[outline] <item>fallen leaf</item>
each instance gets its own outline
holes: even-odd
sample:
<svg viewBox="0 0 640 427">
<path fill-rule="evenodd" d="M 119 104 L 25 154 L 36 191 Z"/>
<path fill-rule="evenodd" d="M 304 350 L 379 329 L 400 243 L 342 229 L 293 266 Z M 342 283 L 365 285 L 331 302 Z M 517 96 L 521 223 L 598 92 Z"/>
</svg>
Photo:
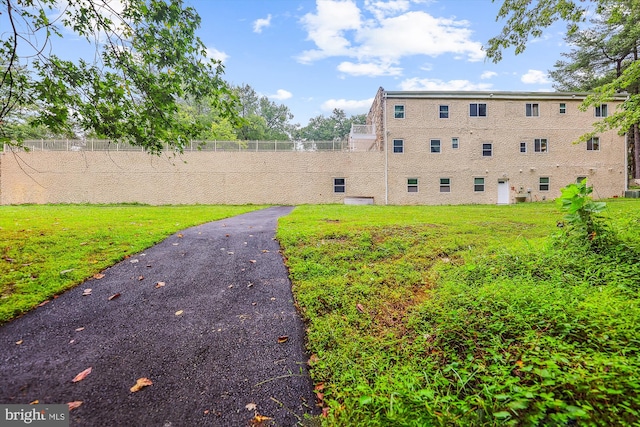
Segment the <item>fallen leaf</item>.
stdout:
<svg viewBox="0 0 640 427">
<path fill-rule="evenodd" d="M 143 377 L 137 380 L 135 385 L 130 388 L 131 393 L 136 392 L 147 386 L 149 386 L 153 384 L 153 383 L 150 379 Z"/>
<path fill-rule="evenodd" d="M 257 413 L 251 421 L 250 421 L 252 425 L 260 425 L 264 422 L 268 420 L 270 420 L 273 418 L 268 417 L 258 414 Z"/>
<path fill-rule="evenodd" d="M 210 410 L 206 409 L 208 410 L 204 410 L 204 415 L 205 415 L 209 414 Z"/>
<path fill-rule="evenodd" d="M 319 358 L 316 354 L 312 354 L 309 359 L 308 364 L 311 366 L 319 362 L 320 359 Z"/>
<path fill-rule="evenodd" d="M 51 300 L 46 300 L 44 301 L 37 306 L 40 307 L 41 307 L 49 303 L 50 301 Z"/>
<path fill-rule="evenodd" d="M 177 246 L 180 244 L 178 243 L 172 243 L 173 246 Z"/>
<path fill-rule="evenodd" d="M 77 332 L 79 332 L 85 329 L 85 327 L 80 327 L 74 330 Z"/>
<path fill-rule="evenodd" d="M 233 288 L 233 285 L 229 285 L 228 288 Z"/>
<path fill-rule="evenodd" d="M 521 368 L 524 366 L 524 362 L 522 360 L 518 360 L 515 364 L 517 364 L 515 365 Z"/>
<path fill-rule="evenodd" d="M 278 338 L 278 343 L 284 343 L 288 341 L 289 337 L 287 336 L 281 336 L 279 337 Z"/>
<path fill-rule="evenodd" d="M 258 261 L 254 260 L 250 260 L 250 263 L 255 263 Z"/>
<path fill-rule="evenodd" d="M 174 315 L 179 316 L 183 314 L 183 310 L 179 310 L 174 313 L 176 314 Z"/>
<path fill-rule="evenodd" d="M 165 287 L 163 286 L 165 286 L 165 282 L 158 282 L 155 284 L 155 288 Z"/>
<path fill-rule="evenodd" d="M 364 313 L 364 311 L 365 311 L 363 306 L 361 305 L 363 304 L 358 303 L 356 307 L 358 311 L 361 311 L 359 312 Z"/>
<path fill-rule="evenodd" d="M 250 403 L 246 405 L 245 408 L 250 411 L 255 411 L 257 409 L 257 405 L 254 403 Z"/>
<path fill-rule="evenodd" d="M 99 273 L 98 273 L 93 276 L 94 279 L 101 279 L 105 277 L 105 274 Z"/>
<path fill-rule="evenodd" d="M 119 293 L 118 293 L 111 295 L 108 299 L 109 301 L 117 298 L 121 296 L 121 294 Z"/>
<path fill-rule="evenodd" d="M 230 254 L 228 255 L 232 255 L 235 253 L 231 251 L 230 251 L 226 253 Z"/>
<path fill-rule="evenodd" d="M 225 237 L 230 237 L 230 234 L 226 234 Z"/>
<path fill-rule="evenodd" d="M 90 288 L 86 288 L 88 289 L 84 289 L 82 296 L 87 296 L 91 295 L 92 291 L 92 289 Z"/>
<path fill-rule="evenodd" d="M 70 340 L 69 344 L 72 344 L 76 341 L 73 339 L 71 340 Z"/>
<path fill-rule="evenodd" d="M 140 281 L 144 280 L 144 276 L 140 275 L 138 278 L 139 282 Z"/>
<path fill-rule="evenodd" d="M 183 234 L 180 233 L 176 236 L 179 238 L 183 238 L 184 237 Z"/>
<path fill-rule="evenodd" d="M 324 394 L 322 392 L 316 391 L 316 396 L 319 401 L 323 401 Z"/>
<path fill-rule="evenodd" d="M 269 253 L 269 250 L 265 250 L 267 249 L 263 250 L 262 249 L 262 253 Z"/>
<path fill-rule="evenodd" d="M 140 261 L 137 259 L 132 259 L 131 258 L 130 263 L 137 263 Z"/>
<path fill-rule="evenodd" d="M 15 342 L 16 345 L 21 345 L 23 342 L 22 338 L 21 340 Z"/>
<path fill-rule="evenodd" d="M 247 286 L 248 288 L 253 287 L 253 283 L 250 282 Z"/>
<path fill-rule="evenodd" d="M 39 400 L 35 400 L 29 403 L 31 405 L 35 405 L 39 404 Z"/>
<path fill-rule="evenodd" d="M 72 381 L 73 383 L 81 381 L 84 379 L 91 373 L 92 369 L 93 368 L 89 367 L 75 376 Z"/>
<path fill-rule="evenodd" d="M 64 275 L 73 271 L 75 270 L 73 269 L 66 269 L 68 270 L 64 270 L 60 272 L 60 275 Z"/>
<path fill-rule="evenodd" d="M 322 382 L 315 385 L 314 390 L 319 391 L 325 390 L 324 389 L 324 383 Z M 317 359 L 317 356 L 316 357 Z"/>
<path fill-rule="evenodd" d="M 75 409 L 76 409 L 82 405 L 83 401 L 74 401 L 72 402 L 68 402 L 67 404 L 70 412 L 71 411 Z"/>
<path fill-rule="evenodd" d="M 322 417 L 327 418 L 329 413 L 329 409 L 331 408 L 326 407 L 322 409 Z"/>
</svg>

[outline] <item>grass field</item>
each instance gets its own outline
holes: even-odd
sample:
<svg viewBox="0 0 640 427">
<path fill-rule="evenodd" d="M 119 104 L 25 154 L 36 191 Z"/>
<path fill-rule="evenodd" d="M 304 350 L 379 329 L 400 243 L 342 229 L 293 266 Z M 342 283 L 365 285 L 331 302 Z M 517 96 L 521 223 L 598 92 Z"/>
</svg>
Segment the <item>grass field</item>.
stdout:
<svg viewBox="0 0 640 427">
<path fill-rule="evenodd" d="M 559 237 L 562 215 L 551 202 L 505 206 L 409 207 L 346 206 L 300 207 L 281 221 L 278 233 L 289 266 L 297 302 L 308 326 L 308 340 L 315 388 L 325 407 L 325 424 L 333 426 L 366 426 L 599 425 L 638 425 L 640 418 L 640 307 L 638 300 L 640 269 L 640 202 L 622 200 L 609 202 L 611 232 L 620 238 L 599 254 Z"/>
<path fill-rule="evenodd" d="M 259 206 L 167 206 L 157 207 L 138 205 L 33 205 L 29 206 L 0 206 L 0 324 L 32 308 L 132 254 L 151 246 L 174 232 L 194 225 L 235 215 L 259 208 Z"/>
<path fill-rule="evenodd" d="M 552 202 L 506 206 L 432 206 L 410 207 L 352 206 L 301 206 L 280 220 L 278 235 L 291 275 L 296 302 L 306 322 L 313 377 L 327 426 L 409 426 L 578 425 L 583 426 L 640 425 L 640 200 L 617 200 L 609 202 L 606 213 L 609 229 L 605 243 L 597 248 L 563 237 L 568 227 L 556 227 L 563 216 Z M 201 206 L 158 207 L 140 206 L 68 206 L 0 206 L 0 323 L 24 312 L 132 253 L 138 252 L 180 229 L 257 208 L 253 206 L 231 207 Z"/>
</svg>

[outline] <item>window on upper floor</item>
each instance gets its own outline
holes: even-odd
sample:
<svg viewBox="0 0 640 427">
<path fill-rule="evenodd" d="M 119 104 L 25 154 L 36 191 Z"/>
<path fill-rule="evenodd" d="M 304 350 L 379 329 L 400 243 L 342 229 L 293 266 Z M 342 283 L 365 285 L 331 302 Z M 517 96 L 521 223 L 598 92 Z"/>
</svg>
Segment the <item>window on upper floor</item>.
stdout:
<svg viewBox="0 0 640 427">
<path fill-rule="evenodd" d="M 607 117 L 608 115 L 608 109 L 607 104 L 602 104 L 600 105 L 595 107 L 595 117 Z"/>
<path fill-rule="evenodd" d="M 546 138 L 536 138 L 538 139 L 534 139 L 534 150 L 535 152 L 544 153 L 548 152 L 548 142 Z"/>
<path fill-rule="evenodd" d="M 559 113 L 562 114 L 566 114 L 566 103 L 560 103 L 559 106 Z"/>
<path fill-rule="evenodd" d="M 440 178 L 440 192 L 444 192 L 446 193 L 451 192 L 451 179 L 449 178 Z"/>
<path fill-rule="evenodd" d="M 600 142 L 599 137 L 593 137 L 586 141 L 587 142 L 586 146 L 588 151 L 599 151 L 600 149 Z"/>
<path fill-rule="evenodd" d="M 399 119 L 404 119 L 405 117 L 405 106 L 403 105 L 395 105 L 394 108 L 394 118 Z"/>
<path fill-rule="evenodd" d="M 457 137 L 453 137 L 451 141 L 452 143 L 452 149 L 458 149 L 459 147 L 459 138 Z"/>
<path fill-rule="evenodd" d="M 393 153 L 403 153 L 404 151 L 404 140 L 402 139 L 394 139 L 393 142 Z"/>
<path fill-rule="evenodd" d="M 485 180 L 483 177 L 478 177 L 480 178 L 474 178 L 474 191 L 477 192 L 484 192 Z"/>
<path fill-rule="evenodd" d="M 440 105 L 439 108 L 439 118 L 444 119 L 450 118 L 449 117 L 449 106 L 447 105 Z"/>
<path fill-rule="evenodd" d="M 441 151 L 441 141 L 438 139 L 434 139 L 430 140 L 430 152 L 433 153 L 440 153 Z"/>
<path fill-rule="evenodd" d="M 410 192 L 418 192 L 418 179 L 416 178 L 408 178 L 407 181 L 407 191 Z"/>
<path fill-rule="evenodd" d="M 492 155 L 492 143 L 483 143 L 482 146 L 482 156 L 485 157 L 491 157 Z"/>
<path fill-rule="evenodd" d="M 470 116 L 473 117 L 486 117 L 487 115 L 487 107 L 486 103 L 471 103 L 470 106 Z"/>
<path fill-rule="evenodd" d="M 526 153 L 527 151 L 527 143 L 525 142 L 520 142 L 520 153 Z"/>
<path fill-rule="evenodd" d="M 537 103 L 526 103 L 526 105 L 525 112 L 527 117 L 538 117 L 539 115 L 539 104 Z"/>
<path fill-rule="evenodd" d="M 539 182 L 539 190 L 542 191 L 549 191 L 550 179 L 549 177 L 540 177 Z"/>
<path fill-rule="evenodd" d="M 578 176 L 576 180 L 576 183 L 579 184 L 586 180 L 588 178 L 585 176 Z"/>
<path fill-rule="evenodd" d="M 345 178 L 334 178 L 334 193 L 345 193 L 346 187 L 346 182 Z"/>
</svg>

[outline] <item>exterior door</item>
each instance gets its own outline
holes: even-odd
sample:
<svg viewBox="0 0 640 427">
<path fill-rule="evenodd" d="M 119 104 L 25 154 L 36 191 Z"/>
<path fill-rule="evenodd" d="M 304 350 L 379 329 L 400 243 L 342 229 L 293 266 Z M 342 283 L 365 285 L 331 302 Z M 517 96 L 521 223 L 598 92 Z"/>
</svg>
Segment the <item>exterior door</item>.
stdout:
<svg viewBox="0 0 640 427">
<path fill-rule="evenodd" d="M 507 180 L 502 179 L 498 181 L 498 193 L 497 204 L 509 204 L 509 185 L 508 180 Z"/>
</svg>

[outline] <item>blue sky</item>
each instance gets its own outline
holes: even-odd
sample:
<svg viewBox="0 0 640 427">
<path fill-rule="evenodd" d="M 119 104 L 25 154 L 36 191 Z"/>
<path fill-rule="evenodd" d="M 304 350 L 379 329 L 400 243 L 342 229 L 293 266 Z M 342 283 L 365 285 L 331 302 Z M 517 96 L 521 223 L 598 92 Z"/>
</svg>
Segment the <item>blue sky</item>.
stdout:
<svg viewBox="0 0 640 427">
<path fill-rule="evenodd" d="M 493 3 L 488 0 L 186 0 L 187 5 L 195 7 L 203 19 L 200 35 L 213 56 L 224 61 L 226 80 L 234 84 L 248 83 L 259 93 L 288 106 L 294 115 L 293 122 L 306 125 L 309 119 L 320 114 L 329 115 L 334 108 L 341 108 L 349 114 L 366 113 L 379 86 L 389 90 L 472 90 L 545 91 L 554 90 L 547 74 L 562 52 L 569 49 L 563 42 L 564 24 L 558 24 L 546 31 L 543 37 L 532 42 L 524 53 L 517 56 L 511 51 L 505 52 L 502 63 L 494 64 L 486 59 L 481 47 L 503 27 L 495 18 L 501 2 Z"/>
</svg>

